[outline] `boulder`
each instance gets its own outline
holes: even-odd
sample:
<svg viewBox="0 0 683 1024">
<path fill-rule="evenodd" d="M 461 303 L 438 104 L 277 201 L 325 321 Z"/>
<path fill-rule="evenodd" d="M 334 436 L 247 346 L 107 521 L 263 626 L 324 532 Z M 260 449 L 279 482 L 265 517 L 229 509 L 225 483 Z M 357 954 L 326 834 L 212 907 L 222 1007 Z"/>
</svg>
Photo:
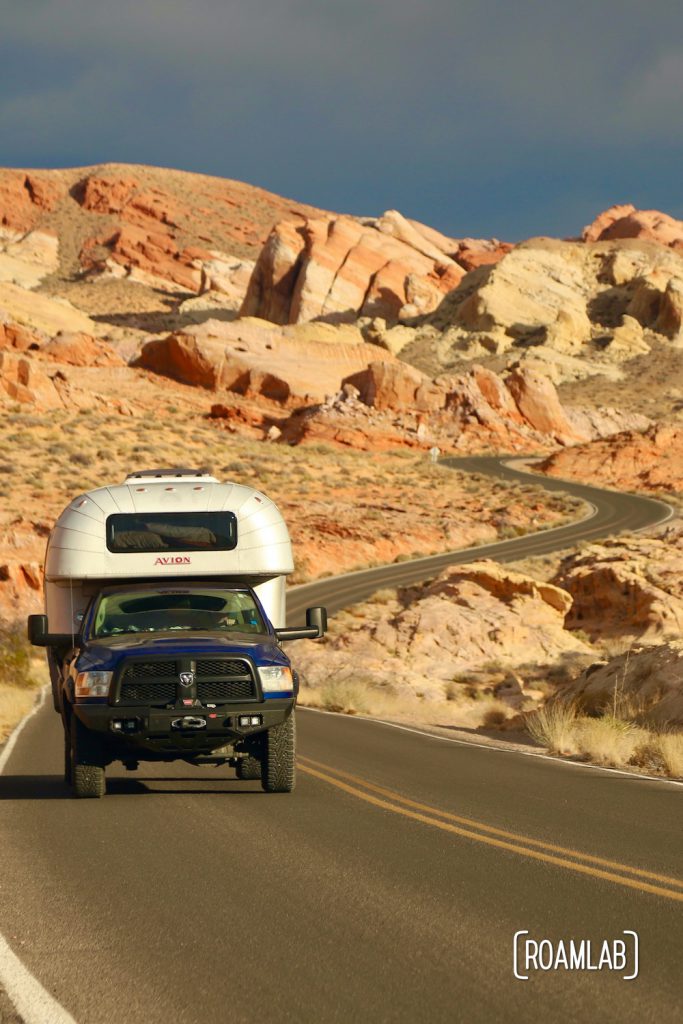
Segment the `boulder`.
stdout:
<svg viewBox="0 0 683 1024">
<path fill-rule="evenodd" d="M 541 434 L 549 435 L 562 444 L 572 444 L 588 438 L 571 421 L 560 403 L 556 390 L 551 380 L 530 368 L 514 370 L 506 380 L 506 385 L 524 419 L 531 426 Z"/>
<path fill-rule="evenodd" d="M 300 223 L 284 221 L 278 224 L 271 232 L 254 266 L 241 309 L 241 316 L 255 316 L 277 324 L 289 324 L 293 294 L 300 269 L 305 247 L 305 239 Z"/>
<path fill-rule="evenodd" d="M 39 349 L 45 341 L 45 335 L 8 319 L 5 323 L 0 322 L 0 349 L 12 349 L 22 352 L 32 349 Z"/>
<path fill-rule="evenodd" d="M 334 322 L 354 321 L 358 316 L 381 317 L 395 322 L 406 305 L 423 314 L 436 308 L 444 295 L 458 284 L 463 274 L 456 262 L 396 211 L 389 211 L 380 219 L 361 221 L 347 216 L 307 219 L 303 225 L 284 222 L 274 228 L 256 263 L 241 312 L 273 320 L 277 323 L 293 323 L 321 318 Z"/>
<path fill-rule="evenodd" d="M 46 410 L 62 408 L 63 402 L 53 381 L 33 359 L 6 350 L 0 352 L 0 386 L 9 398 L 23 404 L 30 404 Z"/>
<path fill-rule="evenodd" d="M 370 687 L 389 688 L 389 693 L 418 694 L 429 700 L 443 700 L 456 679 L 463 679 L 463 689 L 476 672 L 496 662 L 503 670 L 523 670 L 525 666 L 551 665 L 562 658 L 584 657 L 591 649 L 563 627 L 572 600 L 563 590 L 484 559 L 463 566 L 449 567 L 428 583 L 398 590 L 395 600 L 390 599 L 381 616 L 359 609 L 354 619 L 354 627 L 337 636 L 328 636 L 314 651 L 301 645 L 296 651 L 297 666 L 307 684 L 317 686 L 359 664 L 363 664 L 363 677 Z"/>
<path fill-rule="evenodd" d="M 683 641 L 673 640 L 666 643 L 639 645 L 611 659 L 604 665 L 593 665 L 568 687 L 562 696 L 589 710 L 603 711 L 612 707 L 616 697 L 618 709 L 623 704 L 640 709 L 640 713 L 647 723 L 660 726 L 666 733 L 683 727 Z"/>
<path fill-rule="evenodd" d="M 620 360 L 627 360 L 649 352 L 650 344 L 645 340 L 640 322 L 631 316 L 624 314 L 622 322 L 613 332 L 608 346 L 610 355 Z"/>
<path fill-rule="evenodd" d="M 552 582 L 569 592 L 573 602 L 566 621 L 568 628 L 580 628 L 593 638 L 630 637 L 654 639 L 672 635 L 680 636 L 683 630 L 683 555 L 679 552 L 683 531 L 677 526 L 665 537 L 643 537 L 621 538 L 598 545 L 591 545 L 564 561 Z"/>
<path fill-rule="evenodd" d="M 59 332 L 52 340 L 42 346 L 41 354 L 54 362 L 83 367 L 90 366 L 125 366 L 125 362 L 110 345 L 83 332 Z"/>
<path fill-rule="evenodd" d="M 346 377 L 342 382 L 342 388 L 349 385 L 357 389 L 360 400 L 365 404 L 381 410 L 391 409 L 396 410 L 434 410 L 444 408 L 446 403 L 446 392 L 418 370 L 404 363 L 388 363 L 374 360 L 364 370 Z"/>
<path fill-rule="evenodd" d="M 480 277 L 472 281 L 479 286 L 455 308 L 455 320 L 459 325 L 473 331 L 502 330 L 510 339 L 536 337 L 540 339 L 547 328 L 557 322 L 560 313 L 570 321 L 580 323 L 582 330 L 586 322 L 586 301 L 589 293 L 582 267 L 581 254 L 573 252 L 568 244 L 557 244 L 542 239 L 530 241 L 518 246 L 491 268 L 478 271 Z M 450 298 L 456 303 L 459 295 L 456 291 Z"/>
<path fill-rule="evenodd" d="M 379 350 L 366 344 L 354 325 L 302 324 L 279 327 L 258 318 L 241 318 L 230 321 L 208 320 L 201 324 L 146 343 L 134 364 L 188 384 L 214 390 L 226 389 L 245 393 L 249 389 L 280 401 L 291 399 L 296 403 L 323 401 L 327 395 L 338 392 L 343 376 L 366 367 L 371 356 L 377 356 Z M 383 354 L 386 362 L 394 362 L 394 357 L 388 352 Z"/>
</svg>

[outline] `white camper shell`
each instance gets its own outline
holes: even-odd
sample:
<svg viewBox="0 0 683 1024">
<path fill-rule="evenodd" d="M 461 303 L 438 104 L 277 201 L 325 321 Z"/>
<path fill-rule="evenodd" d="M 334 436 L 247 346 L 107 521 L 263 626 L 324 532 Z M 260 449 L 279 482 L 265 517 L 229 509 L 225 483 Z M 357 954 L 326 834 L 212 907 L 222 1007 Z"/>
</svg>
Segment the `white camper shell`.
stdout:
<svg viewBox="0 0 683 1024">
<path fill-rule="evenodd" d="M 48 540 L 45 564 L 45 600 L 50 633 L 74 633 L 90 599 L 105 585 L 128 581 L 179 582 L 184 579 L 216 579 L 228 585 L 253 587 L 275 629 L 285 626 L 285 579 L 294 570 L 290 538 L 284 521 L 276 505 L 264 494 L 248 486 L 220 481 L 204 472 L 177 469 L 145 471 L 129 475 L 121 485 L 99 488 L 76 497 L 58 518 Z M 224 521 L 201 513 L 224 513 L 232 538 L 218 547 L 211 525 Z M 198 525 L 179 531 L 169 513 L 189 513 L 184 519 Z M 140 527 L 154 526 L 154 516 L 167 525 L 150 539 Z M 118 534 L 112 533 L 112 523 L 123 524 Z M 178 549 L 187 542 L 187 551 Z"/>
</svg>

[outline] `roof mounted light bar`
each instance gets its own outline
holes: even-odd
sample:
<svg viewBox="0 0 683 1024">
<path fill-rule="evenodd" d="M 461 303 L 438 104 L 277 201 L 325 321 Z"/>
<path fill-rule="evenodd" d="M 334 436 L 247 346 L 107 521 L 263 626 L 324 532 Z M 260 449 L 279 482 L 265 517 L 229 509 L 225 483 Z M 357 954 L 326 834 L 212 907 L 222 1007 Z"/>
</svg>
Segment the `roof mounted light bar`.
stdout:
<svg viewBox="0 0 683 1024">
<path fill-rule="evenodd" d="M 137 480 L 184 479 L 197 479 L 212 480 L 214 479 L 209 469 L 205 467 L 198 469 L 194 469 L 186 467 L 173 467 L 169 468 L 165 468 L 142 470 L 130 474 L 125 478 L 124 483 Z"/>
</svg>

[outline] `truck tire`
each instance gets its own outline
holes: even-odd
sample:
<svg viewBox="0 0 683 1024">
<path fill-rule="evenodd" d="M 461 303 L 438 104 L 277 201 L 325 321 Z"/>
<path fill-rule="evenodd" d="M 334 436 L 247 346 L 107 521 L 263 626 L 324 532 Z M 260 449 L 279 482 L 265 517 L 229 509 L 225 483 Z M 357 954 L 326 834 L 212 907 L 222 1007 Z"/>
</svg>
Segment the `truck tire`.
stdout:
<svg viewBox="0 0 683 1024">
<path fill-rule="evenodd" d="M 106 788 L 105 771 L 100 741 L 88 731 L 73 714 L 70 720 L 70 779 L 73 790 L 74 796 L 78 798 L 101 798 L 105 793 Z"/>
<path fill-rule="evenodd" d="M 262 768 L 261 761 L 257 758 L 251 755 L 247 755 L 239 760 L 236 767 L 236 774 L 238 779 L 243 780 L 261 780 L 262 774 Z"/>
<path fill-rule="evenodd" d="M 296 738 L 295 719 L 293 711 L 282 723 L 267 730 L 263 738 L 261 783 L 265 792 L 291 792 L 295 786 L 295 754 Z"/>
</svg>

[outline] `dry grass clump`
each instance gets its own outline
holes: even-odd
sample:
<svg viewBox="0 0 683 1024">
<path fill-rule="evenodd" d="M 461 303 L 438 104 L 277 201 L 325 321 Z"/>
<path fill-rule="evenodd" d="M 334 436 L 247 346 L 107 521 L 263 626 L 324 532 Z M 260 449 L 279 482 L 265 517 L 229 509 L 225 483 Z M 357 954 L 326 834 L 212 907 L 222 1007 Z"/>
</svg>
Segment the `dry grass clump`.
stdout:
<svg viewBox="0 0 683 1024">
<path fill-rule="evenodd" d="M 575 722 L 575 736 L 580 754 L 597 763 L 613 767 L 622 767 L 634 763 L 635 753 L 649 741 L 649 731 L 629 721 L 609 715 L 597 718 L 582 717 Z"/>
<path fill-rule="evenodd" d="M 14 727 L 30 709 L 35 700 L 36 688 L 44 682 L 45 668 L 41 661 L 33 658 L 31 648 L 20 627 L 0 624 L 0 743 L 4 742 Z"/>
<path fill-rule="evenodd" d="M 576 730 L 577 712 L 574 704 L 556 701 L 540 708 L 529 715 L 526 721 L 526 728 L 533 739 L 540 745 L 547 747 L 551 753 L 566 754 L 576 754 L 578 750 L 576 738 Z"/>
<path fill-rule="evenodd" d="M 331 679 L 318 693 L 319 706 L 326 710 L 347 714 L 370 714 L 370 708 L 367 687 L 361 682 L 343 678 L 341 679 Z"/>
<path fill-rule="evenodd" d="M 0 681 L 0 744 L 4 743 L 16 725 L 30 710 L 35 700 L 35 691 L 7 686 Z"/>
<path fill-rule="evenodd" d="M 547 748 L 550 753 L 573 756 L 601 765 L 617 768 L 638 768 L 676 778 L 683 777 L 683 732 L 666 729 L 662 731 L 639 723 L 632 717 L 627 717 L 624 709 L 614 715 L 610 709 L 604 709 L 602 715 L 589 715 L 581 713 L 583 709 L 574 702 L 564 702 L 557 700 L 527 715 L 525 725 L 527 731 L 538 744 Z M 643 710 L 639 704 L 636 711 Z"/>
<path fill-rule="evenodd" d="M 32 659 L 32 650 L 20 626 L 0 625 L 0 683 L 16 689 L 32 689 L 38 684 L 34 674 L 35 668 Z"/>
<path fill-rule="evenodd" d="M 679 778 L 683 777 L 683 733 L 669 732 L 660 733 L 656 738 L 656 748 L 662 759 L 666 771 L 669 776 Z"/>
</svg>

